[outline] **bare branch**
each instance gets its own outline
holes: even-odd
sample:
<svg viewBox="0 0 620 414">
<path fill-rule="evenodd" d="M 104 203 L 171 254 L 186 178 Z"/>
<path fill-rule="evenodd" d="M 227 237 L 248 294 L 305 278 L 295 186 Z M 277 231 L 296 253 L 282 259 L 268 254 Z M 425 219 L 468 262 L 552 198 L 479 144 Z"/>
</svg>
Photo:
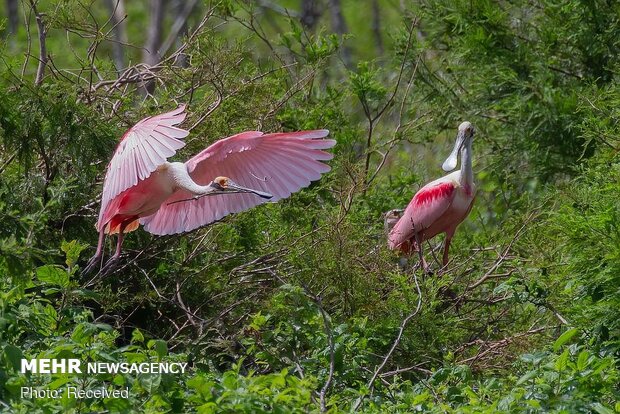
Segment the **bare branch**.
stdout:
<svg viewBox="0 0 620 414">
<path fill-rule="evenodd" d="M 43 19 L 43 15 L 39 13 L 36 7 L 36 3 L 34 0 L 30 0 L 31 8 L 35 15 L 37 26 L 39 38 L 39 61 L 36 73 L 35 80 L 35 85 L 38 86 L 42 83 L 47 63 L 47 53 L 46 42 L 47 30 L 44 23 Z"/>
<path fill-rule="evenodd" d="M 125 4 L 124 0 L 106 0 L 108 7 L 111 11 L 111 16 L 110 18 L 113 24 L 112 28 L 114 40 L 112 43 L 113 57 L 116 68 L 119 73 L 125 66 L 125 60 L 123 46 L 128 43 L 126 28 L 126 19 Z"/>
<path fill-rule="evenodd" d="M 403 319 L 400 326 L 399 331 L 388 353 L 384 357 L 380 365 L 377 367 L 367 385 L 367 387 L 371 393 L 374 388 L 374 383 L 377 378 L 385 366 L 400 342 L 405 329 L 410 320 L 416 316 L 421 309 L 422 299 L 422 293 L 415 273 L 413 274 L 418 296 L 418 300 L 416 308 L 413 312 Z M 364 397 L 362 396 L 357 399 L 352 409 L 353 411 L 357 411 L 363 402 Z"/>
<path fill-rule="evenodd" d="M 162 44 L 159 50 L 160 56 L 164 56 L 167 52 L 172 46 L 178 37 L 186 23 L 192 11 L 195 7 L 199 0 L 189 0 L 185 5 L 183 9 L 176 19 L 173 24 L 170 32 L 165 40 Z"/>
<path fill-rule="evenodd" d="M 372 153 L 372 138 L 375 124 L 392 104 L 399 89 L 407 60 L 407 56 L 411 47 L 412 39 L 414 30 L 417 25 L 417 19 L 412 22 L 412 23 L 409 33 L 406 47 L 398 75 L 396 84 L 390 96 L 381 109 L 373 116 L 367 102 L 364 100 L 361 101 L 365 115 L 368 121 L 368 129 L 366 147 L 366 154 L 364 166 L 364 183 L 365 187 L 363 191 L 365 194 L 366 186 L 369 182 L 367 178 L 370 166 L 370 161 Z M 419 59 L 413 71 L 412 79 L 417 71 Z M 412 82 L 410 82 L 407 89 L 408 90 Z"/>
</svg>

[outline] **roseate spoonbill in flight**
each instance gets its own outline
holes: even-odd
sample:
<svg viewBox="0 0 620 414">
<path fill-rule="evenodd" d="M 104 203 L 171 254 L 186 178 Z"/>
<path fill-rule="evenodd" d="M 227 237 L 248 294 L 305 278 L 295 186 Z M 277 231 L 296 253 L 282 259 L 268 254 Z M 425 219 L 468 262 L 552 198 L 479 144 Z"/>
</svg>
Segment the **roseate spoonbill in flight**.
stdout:
<svg viewBox="0 0 620 414">
<path fill-rule="evenodd" d="M 457 227 L 468 215 L 472 207 L 476 189 L 473 180 L 472 157 L 472 142 L 475 131 L 473 125 L 468 122 L 462 122 L 459 127 L 455 145 L 453 150 L 442 166 L 444 171 L 450 171 L 457 167 L 457 157 L 460 150 L 461 156 L 461 169 L 427 184 L 416 193 L 401 217 L 391 230 L 388 236 L 388 244 L 391 250 L 401 249 L 405 254 L 411 254 L 414 250 L 418 251 L 422 267 L 427 274 L 429 270 L 423 255 L 423 242 L 441 233 L 446 233 L 443 256 L 443 267 L 448 263 L 448 254 L 451 241 Z"/>
<path fill-rule="evenodd" d="M 334 146 L 336 142 L 325 138 L 330 131 L 320 130 L 265 134 L 257 131 L 248 131 L 217 141 L 184 163 L 166 161 L 186 144 L 182 141 L 190 132 L 175 126 L 185 119 L 185 105 L 173 111 L 141 120 L 123 135 L 108 166 L 104 181 L 99 217 L 96 227 L 100 234 L 96 251 L 83 273 L 93 270 L 102 257 L 105 234 L 118 234 L 115 254 L 102 270 L 107 271 L 120 256 L 121 247 L 125 233 L 135 230 L 142 224 L 145 230 L 156 235 L 166 235 L 187 232 L 218 220 L 229 214 L 244 211 L 269 200 L 274 201 L 285 198 L 321 177 L 331 167 L 321 162 L 332 158 L 332 154 L 322 151 Z"/>
</svg>

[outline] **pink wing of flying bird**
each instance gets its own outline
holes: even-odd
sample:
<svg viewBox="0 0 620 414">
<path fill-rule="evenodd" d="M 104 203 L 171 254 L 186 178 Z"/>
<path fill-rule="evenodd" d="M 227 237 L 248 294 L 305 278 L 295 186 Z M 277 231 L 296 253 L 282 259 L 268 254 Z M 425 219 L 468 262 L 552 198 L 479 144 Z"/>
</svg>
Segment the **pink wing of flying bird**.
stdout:
<svg viewBox="0 0 620 414">
<path fill-rule="evenodd" d="M 181 139 L 185 138 L 190 132 L 174 126 L 185 120 L 185 104 L 172 111 L 156 116 L 143 119 L 125 133 L 118 145 L 107 169 L 105 178 L 100 211 L 97 227 L 99 232 L 108 221 L 105 216 L 109 205 L 116 197 L 124 191 L 149 177 L 159 166 L 166 162 L 167 158 L 175 154 L 178 149 L 182 148 L 185 144 Z"/>
<path fill-rule="evenodd" d="M 388 236 L 388 244 L 391 250 L 399 248 L 405 253 L 411 253 L 412 247 L 411 242 L 417 232 L 430 228 L 448 209 L 454 200 L 455 194 L 455 186 L 453 182 L 440 179 L 426 185 L 417 192 L 405 210 L 402 217 L 396 224 Z M 435 235 L 430 233 L 424 238 L 429 238 Z"/>
<path fill-rule="evenodd" d="M 333 158 L 332 154 L 321 150 L 333 147 L 336 142 L 330 139 L 321 139 L 328 135 L 328 130 L 315 130 L 298 132 L 265 134 L 255 131 L 241 133 L 216 142 L 186 162 L 187 169 L 192 179 L 198 184 L 205 185 L 218 176 L 226 176 L 243 186 L 270 193 L 274 196 L 271 201 L 282 199 L 309 185 L 311 181 L 318 180 L 322 174 L 330 170 L 329 166 L 321 162 Z M 140 220 L 146 230 L 157 235 L 175 234 L 192 230 L 218 220 L 229 214 L 243 211 L 267 201 L 252 194 L 213 195 L 192 200 L 193 195 L 185 190 L 179 190 L 167 199 L 156 213 Z"/>
</svg>

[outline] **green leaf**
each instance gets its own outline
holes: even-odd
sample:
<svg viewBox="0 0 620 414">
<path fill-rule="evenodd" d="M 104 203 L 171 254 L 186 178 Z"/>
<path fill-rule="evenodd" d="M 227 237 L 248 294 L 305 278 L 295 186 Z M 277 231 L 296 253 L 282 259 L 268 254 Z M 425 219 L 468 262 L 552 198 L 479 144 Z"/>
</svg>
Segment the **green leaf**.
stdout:
<svg viewBox="0 0 620 414">
<path fill-rule="evenodd" d="M 559 372 L 564 371 L 567 365 L 569 354 L 569 350 L 565 349 L 563 353 L 559 356 L 555 363 L 555 366 L 556 370 L 561 371 Z"/>
<path fill-rule="evenodd" d="M 167 355 L 168 351 L 167 344 L 166 342 L 160 339 L 156 339 L 158 340 L 150 340 L 147 345 L 149 349 L 150 348 L 154 349 L 159 357 L 160 358 L 162 358 Z"/>
<path fill-rule="evenodd" d="M 131 410 L 131 406 L 130 401 L 122 398 L 112 398 L 104 400 L 105 406 L 109 412 L 117 412 L 119 413 L 128 412 Z"/>
<path fill-rule="evenodd" d="M 61 244 L 61 250 L 65 253 L 66 257 L 66 264 L 70 267 L 74 266 L 79 258 L 80 253 L 89 246 L 85 244 L 80 244 L 78 241 L 74 240 L 67 242 L 63 240 Z"/>
<path fill-rule="evenodd" d="M 59 286 L 64 288 L 69 285 L 69 276 L 66 270 L 58 266 L 54 265 L 45 265 L 37 268 L 36 275 L 39 281 Z"/>
<path fill-rule="evenodd" d="M 601 414 L 614 414 L 614 410 L 610 410 L 612 409 L 606 407 L 600 403 L 598 402 L 592 404 L 592 409 L 598 413 Z"/>
<path fill-rule="evenodd" d="M 555 342 L 553 346 L 554 351 L 556 352 L 578 332 L 578 328 L 573 328 L 564 332 Z"/>
<path fill-rule="evenodd" d="M 53 390 L 57 389 L 71 381 L 71 379 L 68 375 L 64 375 L 59 377 L 53 381 L 48 385 L 49 388 Z"/>
<path fill-rule="evenodd" d="M 579 355 L 577 359 L 577 368 L 579 371 L 583 371 L 585 367 L 586 368 L 588 360 L 590 355 L 588 351 L 584 350 L 579 354 Z"/>
<path fill-rule="evenodd" d="M 520 377 L 516 384 L 516 385 L 520 385 L 528 381 L 533 378 L 535 378 L 538 374 L 538 372 L 536 371 L 530 371 Z"/>
<path fill-rule="evenodd" d="M 161 382 L 161 374 L 148 374 L 138 374 L 138 378 L 141 385 L 147 392 L 152 393 L 158 388 Z"/>
<path fill-rule="evenodd" d="M 21 359 L 23 358 L 23 354 L 20 349 L 13 345 L 7 344 L 4 348 L 5 357 L 8 363 L 18 372 L 21 368 Z"/>
<path fill-rule="evenodd" d="M 198 393 L 204 397 L 207 397 L 211 395 L 211 390 L 213 386 L 213 382 L 208 380 L 202 375 L 199 375 L 191 378 L 187 381 L 187 385 L 190 389 L 194 389 Z"/>
<path fill-rule="evenodd" d="M 144 337 L 140 330 L 136 328 L 137 329 L 134 329 L 132 333 L 132 337 L 131 342 L 134 343 L 140 343 L 144 342 Z"/>
</svg>

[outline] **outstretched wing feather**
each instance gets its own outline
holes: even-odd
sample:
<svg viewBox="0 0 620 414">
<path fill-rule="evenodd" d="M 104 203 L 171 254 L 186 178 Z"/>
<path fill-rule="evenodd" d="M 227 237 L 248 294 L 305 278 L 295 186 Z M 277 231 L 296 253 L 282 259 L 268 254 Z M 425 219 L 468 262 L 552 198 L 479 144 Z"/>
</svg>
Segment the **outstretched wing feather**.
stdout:
<svg viewBox="0 0 620 414">
<path fill-rule="evenodd" d="M 193 180 L 204 186 L 218 176 L 226 176 L 243 186 L 270 193 L 274 196 L 271 201 L 276 201 L 286 197 L 320 178 L 321 174 L 330 170 L 329 166 L 321 162 L 331 159 L 333 155 L 323 150 L 334 147 L 336 141 L 324 138 L 328 135 L 328 130 L 316 130 L 287 133 L 263 134 L 257 131 L 244 132 L 216 142 L 186 162 L 187 168 Z M 141 219 L 145 229 L 154 234 L 163 235 L 189 231 L 221 219 L 229 214 L 240 212 L 268 201 L 252 194 L 231 194 L 207 196 L 194 200 L 189 192 L 181 189 L 171 196 L 155 214 Z"/>
<path fill-rule="evenodd" d="M 154 171 L 179 149 L 186 144 L 180 140 L 187 136 L 190 132 L 174 126 L 185 120 L 185 106 L 181 105 L 180 107 L 167 113 L 143 119 L 125 133 L 121 139 L 109 164 L 104 181 L 101 206 L 97 227 L 100 231 L 107 221 L 106 212 L 112 200 L 124 191 L 150 176 Z"/>
</svg>

